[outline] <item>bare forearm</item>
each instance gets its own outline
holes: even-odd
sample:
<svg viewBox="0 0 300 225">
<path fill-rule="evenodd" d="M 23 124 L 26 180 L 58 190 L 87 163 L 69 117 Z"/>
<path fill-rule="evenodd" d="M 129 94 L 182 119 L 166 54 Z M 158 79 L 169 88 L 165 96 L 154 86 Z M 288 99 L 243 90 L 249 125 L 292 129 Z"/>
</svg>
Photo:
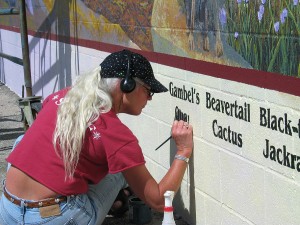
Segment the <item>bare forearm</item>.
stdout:
<svg viewBox="0 0 300 225">
<path fill-rule="evenodd" d="M 177 155 L 180 155 L 179 159 L 174 159 L 170 168 L 165 175 L 162 180 L 158 183 L 155 181 L 149 172 L 144 165 L 136 167 L 129 169 L 123 173 L 127 181 L 137 195 L 151 207 L 156 210 L 162 211 L 164 206 L 164 193 L 169 190 L 172 191 L 177 192 L 180 186 L 185 173 L 186 169 L 188 165 L 186 161 L 182 160 L 182 157 L 190 158 L 193 150 L 193 129 L 191 125 L 189 125 L 183 121 L 174 121 L 172 128 L 172 136 L 176 144 L 177 150 Z"/>
<path fill-rule="evenodd" d="M 170 168 L 166 174 L 160 182 L 159 185 L 160 192 L 164 193 L 165 191 L 170 190 L 174 191 L 176 193 L 178 190 L 180 186 L 187 167 L 188 165 L 185 161 L 176 159 L 174 159 L 172 163 Z"/>
</svg>

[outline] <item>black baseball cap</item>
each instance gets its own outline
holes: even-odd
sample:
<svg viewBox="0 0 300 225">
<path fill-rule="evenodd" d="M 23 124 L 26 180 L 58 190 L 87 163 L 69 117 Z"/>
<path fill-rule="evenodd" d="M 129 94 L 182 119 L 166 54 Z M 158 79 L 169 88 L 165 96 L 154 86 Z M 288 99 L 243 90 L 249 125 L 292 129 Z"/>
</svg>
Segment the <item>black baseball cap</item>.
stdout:
<svg viewBox="0 0 300 225">
<path fill-rule="evenodd" d="M 150 62 L 143 56 L 137 53 L 124 49 L 124 50 L 112 53 L 106 57 L 100 65 L 101 66 L 101 70 L 100 74 L 102 78 L 125 78 L 127 73 L 128 67 L 128 60 L 130 60 L 130 76 L 133 78 L 138 78 L 150 87 L 150 91 L 155 93 L 166 92 L 169 90 L 157 80 L 154 75 Z"/>
</svg>

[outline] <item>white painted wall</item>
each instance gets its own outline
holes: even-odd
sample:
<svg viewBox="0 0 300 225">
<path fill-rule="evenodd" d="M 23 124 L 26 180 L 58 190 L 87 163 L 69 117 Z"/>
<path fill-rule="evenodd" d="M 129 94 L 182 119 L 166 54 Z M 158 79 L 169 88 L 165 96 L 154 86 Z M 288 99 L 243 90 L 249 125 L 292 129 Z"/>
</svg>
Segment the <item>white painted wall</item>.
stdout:
<svg viewBox="0 0 300 225">
<path fill-rule="evenodd" d="M 193 224 L 210 225 L 298 225 L 300 220 L 300 170 L 290 168 L 263 156 L 267 142 L 276 148 L 275 159 L 282 160 L 282 148 L 296 157 L 296 167 L 300 160 L 300 97 L 230 81 L 177 69 L 155 63 L 151 63 L 157 78 L 168 87 L 171 82 L 178 88 L 195 89 L 200 98 L 200 104 L 192 103 L 173 97 L 170 93 L 156 94 L 139 117 L 120 115 L 121 119 L 130 127 L 139 139 L 147 160 L 147 166 L 158 182 L 167 171 L 175 153 L 174 143 L 170 141 L 155 152 L 157 146 L 169 137 L 176 106 L 183 112 L 189 115 L 190 123 L 194 128 L 194 155 L 191 161 L 180 191 L 177 195 L 174 204 L 177 211 Z M 99 64 L 108 54 L 91 49 L 38 39 L 30 37 L 31 63 L 33 81 L 35 85 L 34 94 L 45 96 L 61 88 L 62 84 L 67 84 L 74 80 L 75 75 L 93 68 Z M 213 110 L 207 107 L 207 92 L 216 99 L 226 102 L 241 105 L 245 103 L 250 105 L 250 123 Z M 23 80 L 22 67 L 0 58 L 0 80 L 20 96 Z M 0 29 L 2 52 L 21 57 L 20 41 L 16 33 Z M 265 118 L 260 114 L 260 108 L 269 109 L 273 117 L 283 121 L 290 120 L 284 128 L 291 128 L 291 133 L 287 134 L 264 127 L 260 124 L 260 120 Z M 213 125 L 214 120 L 224 128 L 230 128 L 241 135 L 243 145 L 239 147 L 214 136 Z"/>
</svg>

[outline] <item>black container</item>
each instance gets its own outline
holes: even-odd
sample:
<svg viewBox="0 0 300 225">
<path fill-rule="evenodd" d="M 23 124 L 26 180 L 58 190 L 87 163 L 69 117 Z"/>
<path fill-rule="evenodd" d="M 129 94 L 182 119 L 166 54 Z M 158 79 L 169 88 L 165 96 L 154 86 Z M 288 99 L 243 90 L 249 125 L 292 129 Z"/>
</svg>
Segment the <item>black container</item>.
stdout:
<svg viewBox="0 0 300 225">
<path fill-rule="evenodd" d="M 151 222 L 152 218 L 152 213 L 151 208 L 147 206 L 144 202 L 137 197 L 133 197 L 129 199 L 129 221 L 134 224 L 146 224 Z"/>
</svg>

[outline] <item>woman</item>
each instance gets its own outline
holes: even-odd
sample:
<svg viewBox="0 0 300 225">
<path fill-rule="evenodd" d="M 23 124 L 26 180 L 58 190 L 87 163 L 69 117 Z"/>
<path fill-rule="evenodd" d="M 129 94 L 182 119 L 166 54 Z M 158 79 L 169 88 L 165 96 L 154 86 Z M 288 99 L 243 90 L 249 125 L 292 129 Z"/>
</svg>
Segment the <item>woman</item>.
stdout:
<svg viewBox="0 0 300 225">
<path fill-rule="evenodd" d="M 92 73 L 80 77 L 73 87 L 61 90 L 47 97 L 43 103 L 43 107 L 36 119 L 21 141 L 7 159 L 11 166 L 7 173 L 5 186 L 0 204 L 0 224 L 101 224 L 120 190 L 129 185 L 135 194 L 153 209 L 162 211 L 164 206 L 164 199 L 163 195 L 166 190 L 177 191 L 182 180 L 187 164 L 188 158 L 192 155 L 193 143 L 192 126 L 180 121 L 174 121 L 172 128 L 172 135 L 177 147 L 177 154 L 169 170 L 159 184 L 154 180 L 145 166 L 145 161 L 137 139 L 132 133 L 116 116 L 120 113 L 126 113 L 132 115 L 139 115 L 153 94 L 168 91 L 155 77 L 149 62 L 143 55 L 124 50 L 110 54 Z"/>
</svg>

